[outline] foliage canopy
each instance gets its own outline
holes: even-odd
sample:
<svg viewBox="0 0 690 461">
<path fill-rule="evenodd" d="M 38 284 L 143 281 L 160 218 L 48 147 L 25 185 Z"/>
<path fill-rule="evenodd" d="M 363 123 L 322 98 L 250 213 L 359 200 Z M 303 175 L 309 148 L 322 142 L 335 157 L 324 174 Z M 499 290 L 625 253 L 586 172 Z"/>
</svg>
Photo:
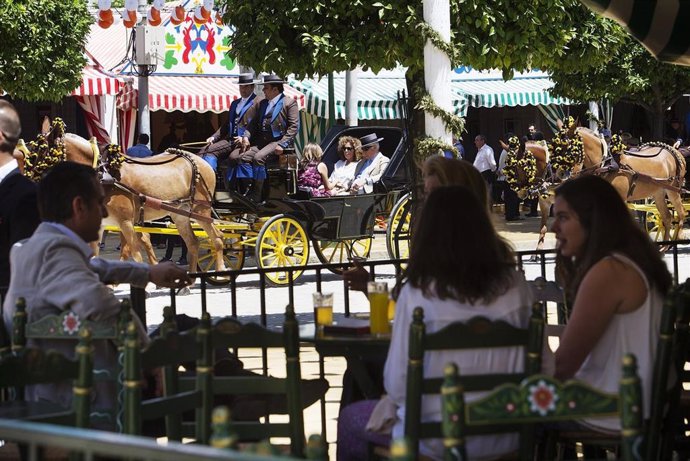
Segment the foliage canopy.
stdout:
<svg viewBox="0 0 690 461">
<path fill-rule="evenodd" d="M 85 0 L 3 0 L 0 4 L 0 20 L 3 44 L 0 48 L 0 88 L 15 97 L 31 101 L 58 101 L 81 84 L 83 68 L 86 62 L 84 55 L 84 46 L 90 25 L 94 21 L 87 9 Z"/>
</svg>

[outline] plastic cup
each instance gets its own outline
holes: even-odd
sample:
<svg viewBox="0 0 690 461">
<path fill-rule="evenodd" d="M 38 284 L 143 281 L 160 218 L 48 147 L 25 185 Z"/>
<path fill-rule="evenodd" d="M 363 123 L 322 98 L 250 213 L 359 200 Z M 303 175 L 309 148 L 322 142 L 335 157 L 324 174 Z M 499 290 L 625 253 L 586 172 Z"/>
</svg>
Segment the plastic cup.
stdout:
<svg viewBox="0 0 690 461">
<path fill-rule="evenodd" d="M 388 316 L 389 296 L 387 282 L 369 282 L 367 287 L 368 289 L 368 296 L 370 304 L 370 332 L 375 335 L 382 334 L 389 334 L 391 331 Z"/>
<path fill-rule="evenodd" d="M 313 293 L 314 321 L 318 329 L 321 328 L 325 325 L 332 325 L 333 321 L 333 293 L 325 293 L 318 292 Z"/>
</svg>

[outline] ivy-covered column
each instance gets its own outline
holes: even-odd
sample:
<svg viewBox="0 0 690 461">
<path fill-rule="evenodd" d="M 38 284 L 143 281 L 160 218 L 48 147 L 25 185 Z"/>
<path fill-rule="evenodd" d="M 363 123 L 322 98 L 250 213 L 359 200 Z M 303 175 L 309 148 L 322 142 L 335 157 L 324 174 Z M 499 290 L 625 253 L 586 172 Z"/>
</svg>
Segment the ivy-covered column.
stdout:
<svg viewBox="0 0 690 461">
<path fill-rule="evenodd" d="M 424 50 L 424 73 L 426 90 L 441 110 L 449 111 L 452 107 L 450 86 L 451 72 L 451 65 L 449 56 L 441 49 L 435 46 L 431 40 L 427 38 Z M 423 16 L 429 27 L 433 29 L 444 42 L 450 43 L 450 7 L 449 0 L 423 0 Z M 440 140 L 451 145 L 451 136 L 442 119 L 427 110 L 425 114 L 425 121 L 426 135 Z"/>
</svg>

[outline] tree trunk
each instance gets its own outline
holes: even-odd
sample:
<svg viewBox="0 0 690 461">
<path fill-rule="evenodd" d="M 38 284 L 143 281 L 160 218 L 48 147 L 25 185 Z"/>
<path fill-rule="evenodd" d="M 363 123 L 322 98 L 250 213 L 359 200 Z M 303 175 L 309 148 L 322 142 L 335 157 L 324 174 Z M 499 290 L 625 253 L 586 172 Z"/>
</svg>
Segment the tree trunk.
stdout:
<svg viewBox="0 0 690 461">
<path fill-rule="evenodd" d="M 649 124 L 651 131 L 651 140 L 660 141 L 664 139 L 664 117 L 665 109 L 662 104 L 655 104 L 653 110 L 648 109 L 647 113 Z"/>
</svg>

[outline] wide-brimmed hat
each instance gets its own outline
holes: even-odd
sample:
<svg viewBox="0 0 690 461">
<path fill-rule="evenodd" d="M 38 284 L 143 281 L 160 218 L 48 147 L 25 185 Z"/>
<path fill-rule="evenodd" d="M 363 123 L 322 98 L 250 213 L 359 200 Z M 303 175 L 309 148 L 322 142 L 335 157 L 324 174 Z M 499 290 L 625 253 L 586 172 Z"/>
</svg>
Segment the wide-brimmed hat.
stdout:
<svg viewBox="0 0 690 461">
<path fill-rule="evenodd" d="M 377 133 L 371 133 L 360 138 L 361 143 L 362 143 L 361 147 L 363 148 L 368 146 L 379 142 L 383 140 L 385 138 L 378 138 L 376 134 Z"/>
<path fill-rule="evenodd" d="M 244 73 L 239 75 L 237 84 L 240 85 L 252 85 L 258 82 L 254 79 L 254 75 L 251 73 Z"/>
<path fill-rule="evenodd" d="M 284 79 L 274 74 L 268 74 L 263 76 L 263 84 L 283 84 L 287 83 L 287 82 L 283 80 Z"/>
</svg>

